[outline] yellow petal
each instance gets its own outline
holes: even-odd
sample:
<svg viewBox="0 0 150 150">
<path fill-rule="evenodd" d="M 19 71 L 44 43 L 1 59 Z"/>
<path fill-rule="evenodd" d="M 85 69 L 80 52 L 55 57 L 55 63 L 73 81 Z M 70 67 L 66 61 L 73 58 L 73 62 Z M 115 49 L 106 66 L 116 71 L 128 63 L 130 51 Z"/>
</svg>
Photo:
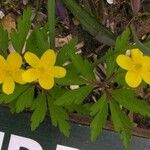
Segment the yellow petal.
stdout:
<svg viewBox="0 0 150 150">
<path fill-rule="evenodd" d="M 150 72 L 143 72 L 142 75 L 143 80 L 148 84 L 150 84 Z"/>
<path fill-rule="evenodd" d="M 66 69 L 62 67 L 56 66 L 54 66 L 54 77 L 59 78 L 61 78 L 65 76 L 66 74 Z"/>
<path fill-rule="evenodd" d="M 13 78 L 14 78 L 15 82 L 19 83 L 20 84 L 25 84 L 25 81 L 24 81 L 22 76 L 25 71 L 21 69 L 20 69 L 16 71 Z"/>
<path fill-rule="evenodd" d="M 6 61 L 3 56 L 0 55 L 0 68 L 5 65 Z"/>
<path fill-rule="evenodd" d="M 132 71 L 128 71 L 125 77 L 125 80 L 129 86 L 134 88 L 138 86 L 140 85 L 138 84 L 140 84 L 142 80 L 141 76 L 138 72 Z"/>
<path fill-rule="evenodd" d="M 39 80 L 38 80 L 40 85 L 42 88 L 47 90 L 51 89 L 54 85 L 54 78 L 53 78 L 49 76 L 48 76 L 44 78 L 39 78 Z"/>
<path fill-rule="evenodd" d="M 7 60 L 8 63 L 11 67 L 16 68 L 20 68 L 22 64 L 22 57 L 18 54 L 20 53 L 15 52 L 12 52 L 8 55 Z"/>
<path fill-rule="evenodd" d="M 130 57 L 123 55 L 119 55 L 116 60 L 118 65 L 122 68 L 126 70 L 131 70 L 132 68 L 132 61 Z"/>
<path fill-rule="evenodd" d="M 42 55 L 41 60 L 41 64 L 43 64 L 45 66 L 53 66 L 55 64 L 56 58 L 56 52 L 55 54 L 54 50 L 49 49 Z"/>
<path fill-rule="evenodd" d="M 31 66 L 36 68 L 38 65 L 40 60 L 39 59 L 36 55 L 30 52 L 26 52 L 24 56 L 25 59 L 27 63 Z"/>
<path fill-rule="evenodd" d="M 10 77 L 8 78 L 6 78 L 3 83 L 2 88 L 3 92 L 8 95 L 13 93 L 15 86 L 15 84 L 12 78 Z"/>
<path fill-rule="evenodd" d="M 141 60 L 143 56 L 143 53 L 138 49 L 132 49 L 131 52 L 131 56 L 133 60 L 137 63 L 141 63 L 142 60 Z"/>
<path fill-rule="evenodd" d="M 25 82 L 32 82 L 36 80 L 37 80 L 38 76 L 36 69 L 30 68 L 32 69 L 29 69 L 22 74 L 22 77 Z"/>
<path fill-rule="evenodd" d="M 4 69 L 0 69 L 0 83 L 2 83 L 4 81 L 5 77 L 3 70 Z"/>
<path fill-rule="evenodd" d="M 146 56 L 144 56 L 142 62 L 143 60 L 143 65 L 144 69 L 149 70 L 150 70 L 150 57 Z"/>
</svg>

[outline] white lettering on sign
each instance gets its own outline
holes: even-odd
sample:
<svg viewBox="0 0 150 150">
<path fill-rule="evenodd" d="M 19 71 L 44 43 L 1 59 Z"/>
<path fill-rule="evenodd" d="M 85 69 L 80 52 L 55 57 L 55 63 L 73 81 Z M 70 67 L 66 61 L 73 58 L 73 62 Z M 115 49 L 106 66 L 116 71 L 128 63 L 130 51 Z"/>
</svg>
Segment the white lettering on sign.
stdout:
<svg viewBox="0 0 150 150">
<path fill-rule="evenodd" d="M 29 150 L 43 150 L 43 149 L 39 143 L 32 139 L 20 136 L 19 136 L 12 134 L 11 134 L 9 142 L 8 150 L 20 150 L 20 148 L 27 148 Z M 72 147 L 70 147 L 61 145 L 57 145 L 56 150 L 80 150 Z M 2 149 L 3 142 L 5 134 L 4 132 L 0 132 L 0 150 Z"/>
<path fill-rule="evenodd" d="M 12 134 L 10 138 L 10 142 L 8 148 L 8 150 L 19 150 L 21 147 L 26 148 L 30 150 L 43 150 L 40 144 L 35 141 L 31 139 L 15 135 Z"/>
<path fill-rule="evenodd" d="M 5 133 L 4 132 L 0 132 L 0 150 L 2 149 L 2 147 L 4 136 Z"/>
<path fill-rule="evenodd" d="M 58 144 L 56 150 L 80 150 L 75 148 L 65 146 L 59 145 Z"/>
</svg>

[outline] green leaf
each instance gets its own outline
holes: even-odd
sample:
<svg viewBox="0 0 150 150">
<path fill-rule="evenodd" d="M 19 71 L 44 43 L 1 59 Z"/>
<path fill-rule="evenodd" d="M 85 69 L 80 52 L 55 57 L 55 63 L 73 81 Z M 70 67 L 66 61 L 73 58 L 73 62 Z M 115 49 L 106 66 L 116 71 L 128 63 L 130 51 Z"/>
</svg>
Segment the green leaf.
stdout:
<svg viewBox="0 0 150 150">
<path fill-rule="evenodd" d="M 125 87 L 128 87 L 127 82 L 126 84 L 125 78 L 126 70 L 121 69 L 123 68 L 118 68 L 117 73 L 116 71 L 116 76 L 113 81 L 115 82 L 120 86 L 121 85 Z"/>
<path fill-rule="evenodd" d="M 98 100 L 96 103 L 95 102 L 91 108 L 90 116 L 91 115 L 92 116 L 96 115 L 100 110 L 101 112 L 101 110 L 103 107 L 104 104 L 105 106 L 106 96 L 104 93 Z"/>
<path fill-rule="evenodd" d="M 119 103 L 126 108 L 131 111 L 136 113 L 140 113 L 142 115 L 146 115 L 150 117 L 150 108 L 149 104 L 144 101 L 140 100 L 135 97 L 134 92 L 130 89 L 124 89 L 126 88 L 123 89 L 113 90 L 112 93 L 113 98 Z"/>
<path fill-rule="evenodd" d="M 71 90 L 67 92 L 58 98 L 55 102 L 56 105 L 60 105 L 61 106 L 66 105 L 77 104 L 81 104 L 84 100 L 89 94 L 92 90 L 93 88 L 92 86 L 88 85 L 89 86 L 85 86 L 75 90 Z"/>
<path fill-rule="evenodd" d="M 117 39 L 115 45 L 115 51 L 117 51 L 117 53 L 125 53 L 128 48 L 130 37 L 130 31 L 128 27 L 123 31 L 123 32 Z"/>
<path fill-rule="evenodd" d="M 107 102 L 106 97 L 104 94 L 91 108 L 91 114 L 92 116 L 96 115 L 95 116 L 90 125 L 91 131 L 91 140 L 94 141 L 95 141 L 98 136 L 102 131 L 102 130 L 106 123 L 108 114 L 108 106 Z"/>
<path fill-rule="evenodd" d="M 47 34 L 46 36 L 41 28 L 40 30 L 40 27 L 35 27 L 32 32 L 30 36 L 27 41 L 26 48 L 28 50 L 31 52 L 35 53 L 36 55 L 41 56 L 49 47 Z"/>
<path fill-rule="evenodd" d="M 48 8 L 48 19 L 49 31 L 49 35 L 50 47 L 51 49 L 55 49 L 55 19 L 56 21 L 55 14 L 55 0 L 48 0 L 48 6 L 47 4 Z"/>
<path fill-rule="evenodd" d="M 74 74 L 74 70 L 72 73 L 72 69 L 70 70 L 66 68 L 67 72 L 66 76 L 64 78 L 56 79 L 55 80 L 56 83 L 60 85 L 82 85 L 88 83 L 83 79 L 81 78 L 79 74 L 75 73 Z"/>
<path fill-rule="evenodd" d="M 107 66 L 106 71 L 107 75 L 110 76 L 115 70 L 118 66 L 116 62 L 116 59 L 119 54 L 124 54 L 128 48 L 129 44 L 130 35 L 130 31 L 129 28 L 125 28 L 127 29 L 117 38 L 115 46 L 115 50 L 114 51 L 111 47 L 102 59 L 101 57 L 100 60 L 101 62 L 102 60 L 105 61 Z"/>
<path fill-rule="evenodd" d="M 30 89 L 29 87 L 28 90 L 26 90 L 23 94 L 18 97 L 16 104 L 16 112 L 18 113 L 22 111 L 26 108 L 28 108 L 32 106 L 32 104 L 34 97 L 34 88 L 33 85 Z"/>
<path fill-rule="evenodd" d="M 2 24 L 0 24 L 0 54 L 6 54 L 7 53 L 8 45 L 8 32 L 4 30 Z"/>
<path fill-rule="evenodd" d="M 118 104 L 115 101 L 111 100 L 110 104 L 111 116 L 115 130 L 120 134 L 121 138 L 123 141 L 124 145 L 126 149 L 128 148 L 131 142 L 131 132 L 132 124 L 129 119 L 125 114 L 120 108 Z"/>
<path fill-rule="evenodd" d="M 135 29 L 133 26 L 133 25 L 130 26 L 134 40 L 137 46 L 144 54 L 149 55 L 150 55 L 150 48 L 143 44 L 138 38 L 136 34 Z"/>
<path fill-rule="evenodd" d="M 66 109 L 70 112 L 77 112 L 79 114 L 84 115 L 88 115 L 88 117 L 90 113 L 90 109 L 92 105 L 92 104 L 87 103 L 85 104 L 75 105 L 77 104 L 69 105 L 65 106 Z"/>
<path fill-rule="evenodd" d="M 47 106 L 46 97 L 43 93 L 39 93 L 38 97 L 34 100 L 32 108 L 34 111 L 31 117 L 31 130 L 35 130 L 44 119 L 46 115 L 47 111 Z"/>
<path fill-rule="evenodd" d="M 56 127 L 58 126 L 60 130 L 65 136 L 69 137 L 70 131 L 70 126 L 68 122 L 69 118 L 67 113 L 65 109 L 62 107 L 58 106 L 54 104 L 54 100 L 51 99 L 51 97 L 48 97 L 48 103 L 49 111 L 51 119 L 52 124 Z"/>
<path fill-rule="evenodd" d="M 91 13 L 90 13 L 83 7 L 74 0 L 63 0 L 63 1 L 67 7 L 73 14 L 73 15 L 78 18 L 83 28 L 87 31 L 98 40 L 98 41 L 111 46 L 115 44 L 115 38 L 114 34 L 101 24 L 94 16 L 95 15 L 91 15 Z"/>
<path fill-rule="evenodd" d="M 48 91 L 49 97 L 50 95 L 53 99 L 57 99 L 58 98 L 68 91 L 68 89 L 65 89 L 61 87 L 57 86 L 54 87 L 50 90 Z"/>
<path fill-rule="evenodd" d="M 11 34 L 10 34 L 13 47 L 14 47 L 17 52 L 21 53 L 25 43 L 27 35 L 30 29 L 31 25 L 31 20 L 30 20 L 31 18 L 32 10 L 29 6 L 27 9 L 25 9 L 22 16 L 18 18 L 17 23 L 17 30 L 13 29 L 15 30 L 12 30 Z"/>
<path fill-rule="evenodd" d="M 86 78 L 91 80 L 95 79 L 94 73 L 93 72 L 94 68 L 92 63 L 90 63 L 87 59 L 83 59 L 78 53 L 77 55 L 75 50 L 73 50 L 68 53 L 68 54 L 70 58 L 71 59 L 73 64 L 76 69 L 77 70 Z"/>
<path fill-rule="evenodd" d="M 10 103 L 12 101 L 16 99 L 26 91 L 29 87 L 29 85 L 15 85 L 15 89 L 13 93 L 9 95 L 7 95 L 3 93 L 0 94 L 0 101 L 2 104 L 2 102 L 6 103 Z"/>
<path fill-rule="evenodd" d="M 150 38 L 145 41 L 143 43 L 146 47 L 150 48 Z"/>
<path fill-rule="evenodd" d="M 76 46 L 78 41 L 77 37 L 76 37 L 72 38 L 72 39 L 69 43 L 64 45 L 60 50 L 57 56 L 56 64 L 59 65 L 63 65 L 67 60 L 68 62 L 69 57 L 68 53 L 71 51 L 75 51 L 76 50 L 75 46 Z"/>
</svg>

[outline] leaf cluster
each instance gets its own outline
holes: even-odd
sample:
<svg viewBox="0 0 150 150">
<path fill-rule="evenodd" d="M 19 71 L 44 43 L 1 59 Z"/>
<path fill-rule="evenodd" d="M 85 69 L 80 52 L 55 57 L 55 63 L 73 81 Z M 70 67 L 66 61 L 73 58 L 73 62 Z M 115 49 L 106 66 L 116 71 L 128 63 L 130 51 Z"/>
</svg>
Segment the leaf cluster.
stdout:
<svg viewBox="0 0 150 150">
<path fill-rule="evenodd" d="M 102 132 L 104 127 L 110 117 L 114 125 L 114 128 L 120 135 L 126 148 L 130 146 L 132 122 L 129 119 L 127 113 L 125 113 L 124 109 L 133 112 L 148 116 L 150 117 L 150 106 L 143 100 L 137 98 L 136 95 L 132 89 L 126 87 L 124 80 L 124 72 L 120 71 L 116 63 L 116 58 L 119 54 L 124 53 L 131 46 L 130 42 L 130 31 L 127 27 L 124 32 L 116 39 L 115 48 L 111 47 L 106 54 L 95 62 L 92 62 L 77 53 L 76 46 L 78 41 L 76 37 L 72 39 L 69 43 L 65 45 L 58 51 L 57 56 L 56 65 L 66 67 L 67 73 L 65 77 L 60 79 L 56 79 L 54 88 L 50 90 L 42 90 L 37 83 L 22 85 L 17 85 L 13 94 L 6 95 L 0 91 L 0 103 L 4 103 L 8 105 L 13 113 L 19 113 L 25 110 L 29 110 L 32 111 L 31 120 L 31 129 L 34 130 L 43 122 L 46 116 L 49 116 L 53 126 L 58 127 L 64 135 L 69 136 L 70 132 L 69 117 L 69 112 L 74 112 L 85 115 L 89 115 L 93 118 L 90 125 L 91 133 L 91 140 L 95 141 Z M 46 23 L 45 27 L 35 26 L 31 32 L 31 8 L 29 7 L 24 12 L 22 16 L 17 19 L 17 29 L 12 30 L 9 37 L 7 33 L 0 24 L 0 38 L 0 49 L 0 55 L 8 55 L 8 42 L 11 41 L 14 48 L 21 54 L 25 51 L 30 51 L 39 56 L 41 56 L 45 50 L 49 49 L 49 39 L 48 34 L 49 28 Z M 76 1 L 70 0 L 71 1 L 64 0 L 64 2 L 69 9 L 72 9 L 73 14 L 77 12 L 77 16 L 81 21 L 82 26 L 96 37 L 96 33 L 104 35 L 102 36 L 105 40 L 104 43 L 111 45 L 114 39 L 110 33 L 102 26 L 101 27 L 97 21 L 94 27 L 95 18 L 91 18 L 92 16 L 83 9 L 77 5 Z M 94 71 L 99 63 L 106 64 L 106 79 L 103 81 L 98 80 Z M 89 100 L 94 91 L 100 91 L 98 97 L 95 101 L 90 101 L 92 103 L 86 103 L 87 98 Z M 71 85 L 79 87 L 75 89 L 71 89 Z M 114 83 L 117 83 L 119 86 L 115 88 Z M 107 37 L 109 39 L 108 44 L 106 41 Z"/>
</svg>

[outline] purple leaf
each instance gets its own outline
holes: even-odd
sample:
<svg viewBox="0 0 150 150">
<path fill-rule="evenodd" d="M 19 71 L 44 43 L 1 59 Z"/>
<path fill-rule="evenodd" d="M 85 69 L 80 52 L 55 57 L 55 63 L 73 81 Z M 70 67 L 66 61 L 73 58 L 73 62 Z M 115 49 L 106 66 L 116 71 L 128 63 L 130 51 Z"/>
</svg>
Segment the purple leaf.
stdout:
<svg viewBox="0 0 150 150">
<path fill-rule="evenodd" d="M 134 13 L 135 14 L 139 12 L 141 5 L 141 0 L 131 0 L 131 6 Z"/>
<path fill-rule="evenodd" d="M 62 24 L 68 27 L 69 27 L 70 24 L 68 12 L 66 8 L 64 6 L 62 2 L 62 0 L 56 0 L 56 13 L 58 17 L 59 17 Z"/>
</svg>

